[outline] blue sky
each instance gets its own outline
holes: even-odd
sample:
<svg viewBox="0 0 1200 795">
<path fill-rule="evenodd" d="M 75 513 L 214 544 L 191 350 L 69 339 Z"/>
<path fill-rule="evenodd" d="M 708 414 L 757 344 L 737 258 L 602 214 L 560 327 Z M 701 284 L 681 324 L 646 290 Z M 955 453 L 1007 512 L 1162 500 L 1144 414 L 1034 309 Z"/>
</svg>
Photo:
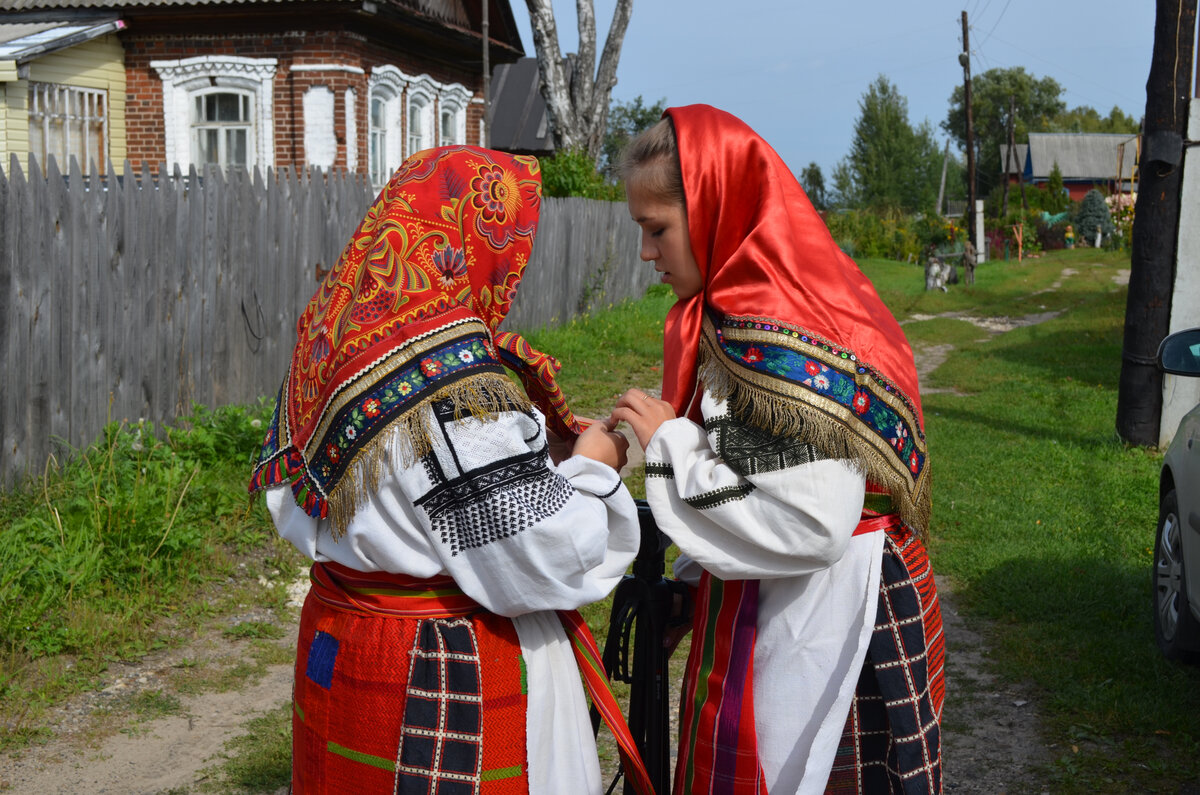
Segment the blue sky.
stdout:
<svg viewBox="0 0 1200 795">
<path fill-rule="evenodd" d="M 796 173 L 815 160 L 829 180 L 833 166 L 848 152 L 861 96 L 878 74 L 885 74 L 908 100 L 910 123 L 930 120 L 941 142 L 947 136 L 940 130 L 954 86 L 961 84 L 961 12 L 968 11 L 973 75 L 995 67 L 1022 66 L 1037 77 L 1052 77 L 1064 87 L 1063 98 L 1069 107 L 1088 104 L 1105 115 L 1115 105 L 1136 119 L 1143 115 L 1153 39 L 1155 4 L 1149 0 L 924 0 L 898 3 L 894 0 L 739 0 L 635 0 L 621 55 L 613 98 L 627 102 L 640 94 L 649 103 L 665 97 L 669 105 L 705 102 L 737 114 L 770 142 Z M 574 51 L 578 44 L 574 0 L 553 0 L 562 52 Z M 527 54 L 534 55 L 532 36 L 524 0 L 510 0 Z M 595 0 L 599 52 L 607 32 L 615 0 Z"/>
</svg>

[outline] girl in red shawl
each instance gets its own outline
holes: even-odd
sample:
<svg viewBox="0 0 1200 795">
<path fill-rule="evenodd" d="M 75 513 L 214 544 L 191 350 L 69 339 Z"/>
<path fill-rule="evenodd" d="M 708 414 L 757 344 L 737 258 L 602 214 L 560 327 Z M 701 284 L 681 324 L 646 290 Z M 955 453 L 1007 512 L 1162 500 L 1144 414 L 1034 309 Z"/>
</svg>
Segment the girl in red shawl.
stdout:
<svg viewBox="0 0 1200 795">
<path fill-rule="evenodd" d="M 913 356 L 904 335 L 862 271 L 837 246 L 788 168 L 769 145 L 737 118 L 705 105 L 669 109 L 664 120 L 630 144 L 624 169 L 631 216 L 642 228 L 642 253 L 678 296 L 665 325 L 662 400 L 633 389 L 621 396 L 611 418 L 629 423 L 646 453 L 646 494 L 657 522 L 681 551 L 675 575 L 697 586 L 691 650 L 683 686 L 681 738 L 674 793 L 941 792 L 939 725 L 943 694 L 941 625 L 932 574 L 921 541 L 930 517 L 929 466 Z"/>
<path fill-rule="evenodd" d="M 627 443 L 602 422 L 582 431 L 553 383 L 557 362 L 533 350 L 516 334 L 498 331 L 530 255 L 541 199 L 538 161 L 470 147 L 450 147 L 418 153 L 405 162 L 385 187 L 297 323 L 297 342 L 250 488 L 262 492 L 280 534 L 313 560 L 311 589 L 302 611 L 294 681 L 293 792 L 518 794 L 604 791 L 580 671 L 591 689 L 603 681 L 593 644 L 575 608 L 605 597 L 635 556 L 639 539 L 635 505 L 618 476 Z M 633 743 L 610 694 L 600 688 L 591 695 L 620 741 Z M 574 441 L 573 455 L 559 462 L 549 456 L 546 425 Z M 633 751 L 626 772 L 645 795 L 652 792 Z M 516 370 L 529 396 L 505 376 L 504 365 Z"/>
</svg>

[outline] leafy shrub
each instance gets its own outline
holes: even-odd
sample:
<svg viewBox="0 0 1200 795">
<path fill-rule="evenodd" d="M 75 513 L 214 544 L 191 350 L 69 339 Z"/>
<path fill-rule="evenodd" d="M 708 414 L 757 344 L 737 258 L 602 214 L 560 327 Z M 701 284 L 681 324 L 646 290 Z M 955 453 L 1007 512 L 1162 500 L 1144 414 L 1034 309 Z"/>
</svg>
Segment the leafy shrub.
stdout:
<svg viewBox="0 0 1200 795">
<path fill-rule="evenodd" d="M 1112 250 L 1129 251 L 1132 243 L 1132 231 L 1135 214 L 1135 199 L 1133 195 L 1125 194 L 1119 194 L 1108 197 L 1107 202 L 1110 208 L 1113 232 L 1106 241 L 1106 247 Z"/>
<path fill-rule="evenodd" d="M 1106 239 L 1115 231 L 1108 205 L 1103 194 L 1097 189 L 1091 189 L 1085 196 L 1080 205 L 1078 213 L 1075 218 L 1075 227 L 1078 238 L 1090 245 L 1094 245 L 1097 227 L 1100 228 L 1102 238 Z"/>
<path fill-rule="evenodd" d="M 948 235 L 952 241 L 957 233 L 938 217 L 909 216 L 896 212 L 861 210 L 847 210 L 826 214 L 825 219 L 831 234 L 838 245 L 852 257 L 871 258 L 887 258 L 899 260 L 921 259 L 930 246 Z"/>
<path fill-rule="evenodd" d="M 555 197 L 575 196 L 584 198 L 614 201 L 624 201 L 623 187 L 618 184 L 609 182 L 597 171 L 596 164 L 583 149 L 559 150 L 553 157 L 539 158 L 544 195 Z"/>
<path fill-rule="evenodd" d="M 1037 238 L 1042 249 L 1048 251 L 1064 249 L 1066 247 L 1065 234 L 1067 224 L 1063 222 L 1053 224 L 1049 224 L 1039 221 L 1036 232 Z"/>
</svg>

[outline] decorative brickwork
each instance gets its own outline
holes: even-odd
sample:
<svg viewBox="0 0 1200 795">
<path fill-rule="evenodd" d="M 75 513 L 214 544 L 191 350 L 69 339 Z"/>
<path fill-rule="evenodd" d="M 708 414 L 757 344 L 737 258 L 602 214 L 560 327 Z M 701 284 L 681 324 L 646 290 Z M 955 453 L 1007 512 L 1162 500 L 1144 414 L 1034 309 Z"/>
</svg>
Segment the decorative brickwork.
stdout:
<svg viewBox="0 0 1200 795">
<path fill-rule="evenodd" d="M 332 141 L 336 148 L 332 168 L 366 172 L 369 150 L 369 81 L 374 69 L 391 65 L 421 87 L 427 97 L 433 87 L 432 143 L 439 143 L 441 108 L 457 113 L 454 142 L 480 144 L 483 133 L 482 75 L 466 64 L 462 68 L 416 56 L 406 42 L 374 42 L 361 35 L 343 30 L 283 30 L 215 35 L 202 33 L 142 34 L 131 28 L 123 35 L 127 80 L 128 157 L 139 169 L 142 162 L 161 163 L 173 154 L 185 170 L 191 154 L 169 144 L 164 108 L 163 62 L 188 63 L 208 55 L 223 59 L 275 59 L 270 114 L 273 142 L 255 162 L 258 166 L 305 167 L 310 162 L 305 146 L 304 96 L 315 88 L 325 88 L 332 96 L 332 115 L 325 100 L 312 106 L 322 108 L 321 118 L 308 123 L 332 124 Z M 308 139 L 322 142 L 321 160 L 327 160 L 330 136 L 325 129 Z M 399 141 L 408 142 L 407 113 L 397 114 Z M 183 106 L 176 104 L 173 125 L 191 125 L 191 118 L 179 118 Z M 347 94 L 351 92 L 353 121 L 347 123 Z M 402 93 L 399 98 L 407 108 L 407 95 Z"/>
</svg>

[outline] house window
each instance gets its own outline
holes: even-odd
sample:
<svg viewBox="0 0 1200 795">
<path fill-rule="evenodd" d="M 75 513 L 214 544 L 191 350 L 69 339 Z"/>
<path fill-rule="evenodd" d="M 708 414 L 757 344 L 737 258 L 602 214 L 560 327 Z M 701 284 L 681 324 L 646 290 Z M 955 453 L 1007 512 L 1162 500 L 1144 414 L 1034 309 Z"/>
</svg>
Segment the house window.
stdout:
<svg viewBox="0 0 1200 795">
<path fill-rule="evenodd" d="M 420 95 L 410 97 L 408 120 L 408 156 L 430 147 L 430 133 L 428 119 L 430 109 L 430 104 L 426 98 Z"/>
<path fill-rule="evenodd" d="M 162 81 L 166 161 L 184 166 L 212 164 L 246 168 L 274 166 L 273 84 L 276 65 L 275 59 L 259 59 L 234 56 L 200 56 L 175 60 L 151 61 L 151 67 L 157 71 Z"/>
<path fill-rule="evenodd" d="M 388 165 L 387 152 L 388 135 L 387 112 L 387 103 L 381 96 L 373 96 L 370 101 L 369 122 L 369 173 L 373 185 L 382 185 L 388 180 L 391 170 Z"/>
<path fill-rule="evenodd" d="M 463 86 L 458 83 L 439 86 L 439 140 L 442 145 L 461 144 L 466 143 L 466 109 L 471 97 L 470 92 Z"/>
<path fill-rule="evenodd" d="M 403 125 L 406 106 L 403 99 L 411 78 L 392 65 L 381 65 L 373 68 L 368 83 L 368 169 L 373 185 L 378 188 L 386 184 L 395 170 L 403 161 L 405 140 L 403 136 Z"/>
<path fill-rule="evenodd" d="M 30 149 L 45 169 L 48 157 L 53 156 L 61 172 L 68 170 L 71 156 L 76 159 L 83 173 L 89 173 L 93 163 L 102 173 L 108 153 L 107 144 L 108 103 L 106 91 L 64 85 L 30 82 L 28 109 Z"/>
<path fill-rule="evenodd" d="M 194 96 L 192 162 L 198 166 L 213 165 L 246 168 L 249 164 L 249 146 L 253 131 L 250 95 L 238 92 L 213 92 Z"/>
</svg>

